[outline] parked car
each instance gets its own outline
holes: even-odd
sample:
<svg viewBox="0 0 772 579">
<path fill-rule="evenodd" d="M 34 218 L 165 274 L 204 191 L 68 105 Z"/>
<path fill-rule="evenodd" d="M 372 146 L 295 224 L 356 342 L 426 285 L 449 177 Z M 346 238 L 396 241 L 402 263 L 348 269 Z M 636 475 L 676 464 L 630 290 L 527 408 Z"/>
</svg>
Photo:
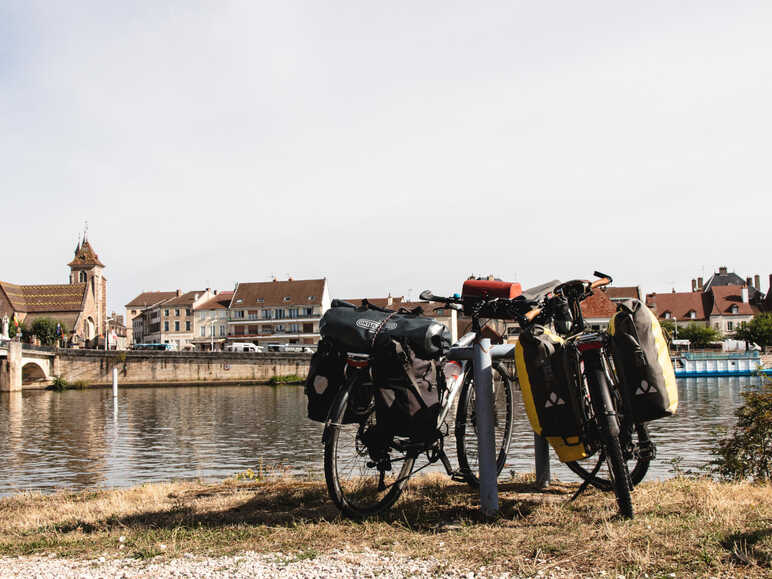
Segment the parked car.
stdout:
<svg viewBox="0 0 772 579">
<path fill-rule="evenodd" d="M 261 346 L 256 345 L 252 343 L 248 343 L 232 342 L 234 343 L 227 344 L 224 349 L 229 352 L 265 352 L 265 348 Z"/>
</svg>

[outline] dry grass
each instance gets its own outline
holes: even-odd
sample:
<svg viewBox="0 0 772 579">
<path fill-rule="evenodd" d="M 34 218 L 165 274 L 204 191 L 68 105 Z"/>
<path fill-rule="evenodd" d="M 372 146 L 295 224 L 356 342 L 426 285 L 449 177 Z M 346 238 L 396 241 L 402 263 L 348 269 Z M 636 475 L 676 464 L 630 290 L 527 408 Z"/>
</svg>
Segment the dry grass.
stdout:
<svg viewBox="0 0 772 579">
<path fill-rule="evenodd" d="M 480 521 L 477 492 L 434 475 L 416 479 L 394 509 L 382 518 L 359 523 L 341 519 L 327 497 L 324 482 L 284 478 L 267 482 L 227 481 L 217 484 L 183 482 L 145 485 L 129 489 L 47 495 L 23 494 L 0 500 L 0 556 L 40 553 L 90 557 L 97 555 L 176 556 L 186 552 L 223 554 L 246 550 L 288 552 L 304 558 L 344 546 L 354 550 L 366 548 L 435 557 L 462 568 L 530 574 L 543 570 L 567 576 L 605 571 L 632 577 L 651 575 L 771 576 L 772 572 L 772 487 L 686 479 L 644 484 L 633 493 L 637 517 L 631 521 L 617 520 L 614 496 L 590 491 L 573 503 L 566 502 L 576 485 L 556 484 L 547 491 L 537 491 L 527 478 L 500 483 L 501 519 L 493 523 Z"/>
</svg>

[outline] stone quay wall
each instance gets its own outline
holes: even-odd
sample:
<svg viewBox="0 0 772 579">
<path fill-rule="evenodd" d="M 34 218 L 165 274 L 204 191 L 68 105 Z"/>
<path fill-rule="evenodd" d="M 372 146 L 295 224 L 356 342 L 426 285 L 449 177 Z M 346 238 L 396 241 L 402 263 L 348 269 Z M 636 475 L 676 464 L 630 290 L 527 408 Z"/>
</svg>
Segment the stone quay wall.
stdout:
<svg viewBox="0 0 772 579">
<path fill-rule="evenodd" d="M 91 385 L 112 385 L 113 368 L 118 368 L 118 385 L 222 383 L 265 383 L 275 376 L 297 375 L 303 378 L 307 375 L 311 355 L 307 353 L 264 353 L 129 351 L 59 350 L 54 361 L 53 375 L 62 377 L 70 383 L 81 381 Z"/>
</svg>

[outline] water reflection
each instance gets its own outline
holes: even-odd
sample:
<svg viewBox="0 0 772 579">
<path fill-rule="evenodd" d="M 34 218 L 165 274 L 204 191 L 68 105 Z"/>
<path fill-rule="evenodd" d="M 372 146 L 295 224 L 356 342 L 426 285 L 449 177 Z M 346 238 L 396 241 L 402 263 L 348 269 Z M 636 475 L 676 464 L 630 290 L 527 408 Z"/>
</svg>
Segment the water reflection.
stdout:
<svg viewBox="0 0 772 579">
<path fill-rule="evenodd" d="M 281 465 L 292 473 L 322 474 L 321 425 L 307 419 L 302 387 L 215 387 L 127 389 L 120 391 L 116 406 L 110 389 L 56 392 L 32 391 L 0 395 L 0 453 L 5 459 L 0 466 L 0 495 L 31 489 L 46 490 L 100 486 L 126 486 L 148 481 L 195 477 L 222 478 L 259 464 Z M 714 441 L 710 431 L 717 426 L 731 426 L 742 388 L 759 380 L 746 378 L 704 378 L 678 381 L 681 400 L 678 416 L 653 423 L 650 430 L 658 446 L 658 459 L 652 466 L 650 477 L 661 478 L 671 475 L 670 458 L 683 457 L 682 468 L 698 468 L 710 459 L 709 450 Z M 507 468 L 517 471 L 533 471 L 532 437 L 520 397 L 516 392 L 513 442 Z M 563 479 L 575 478 L 567 469 L 553 462 L 553 475 Z M 447 449 L 451 455 L 456 444 L 447 444 Z"/>
</svg>

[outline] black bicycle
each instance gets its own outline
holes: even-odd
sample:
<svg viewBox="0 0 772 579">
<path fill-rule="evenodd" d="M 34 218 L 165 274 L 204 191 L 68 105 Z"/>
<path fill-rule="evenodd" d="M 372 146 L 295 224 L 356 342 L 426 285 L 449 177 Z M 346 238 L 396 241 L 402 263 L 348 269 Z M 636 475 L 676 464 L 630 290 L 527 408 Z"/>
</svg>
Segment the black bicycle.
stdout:
<svg viewBox="0 0 772 579">
<path fill-rule="evenodd" d="M 346 353 L 346 382 L 332 405 L 323 437 L 325 477 L 330 497 L 344 515 L 354 518 L 364 518 L 387 510 L 398 500 L 411 476 L 439 460 L 452 479 L 475 487 L 479 486 L 476 404 L 473 365 L 469 359 L 453 359 L 453 353 L 469 348 L 483 325 L 479 316 L 484 313 L 483 299 L 473 314 L 473 330 L 460 338 L 438 362 L 438 390 L 440 410 L 433 437 L 402 436 L 390 433 L 390 426 L 376 408 L 376 390 L 385 386 L 374 381 L 373 357 L 367 353 Z M 494 430 L 498 473 L 502 471 L 510 444 L 513 420 L 513 401 L 512 380 L 502 364 L 493 362 L 493 379 Z M 444 449 L 444 440 L 451 433 L 447 422 L 454 406 L 456 410 L 454 425 L 459 468 L 454 470 Z M 461 308 L 459 297 L 443 298 L 424 291 L 421 299 L 444 303 L 446 307 Z M 513 345 L 494 346 L 491 353 L 493 359 L 512 357 Z M 410 384 L 406 382 L 398 387 L 410 388 Z M 415 465 L 423 457 L 422 466 Z"/>
<path fill-rule="evenodd" d="M 575 280 L 558 284 L 534 304 L 534 308 L 520 318 L 523 327 L 538 323 L 544 325 L 553 324 L 557 332 L 565 337 L 570 376 L 570 387 L 574 389 L 574 399 L 581 405 L 580 412 L 584 419 L 581 425 L 581 437 L 590 454 L 585 460 L 566 463 L 568 467 L 585 481 L 577 494 L 589 483 L 602 490 L 615 492 L 620 512 L 625 517 L 632 518 L 633 510 L 630 490 L 643 479 L 655 454 L 655 447 L 648 434 L 645 424 L 634 422 L 628 400 L 626 400 L 614 367 L 609 334 L 604 331 L 587 331 L 579 304 L 591 295 L 593 290 L 611 283 L 611 277 L 596 271 L 597 281 Z"/>
</svg>

